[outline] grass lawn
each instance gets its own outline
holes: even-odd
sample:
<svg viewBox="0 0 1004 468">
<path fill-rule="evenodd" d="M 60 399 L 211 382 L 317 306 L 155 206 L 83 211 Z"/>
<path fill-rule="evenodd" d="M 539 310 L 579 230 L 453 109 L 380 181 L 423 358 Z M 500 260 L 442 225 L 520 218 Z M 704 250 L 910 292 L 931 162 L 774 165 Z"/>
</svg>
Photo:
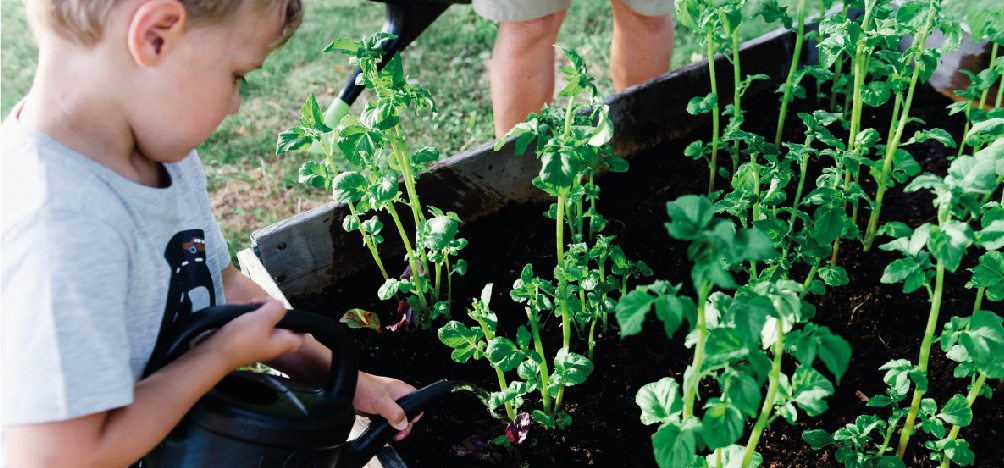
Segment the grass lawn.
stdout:
<svg viewBox="0 0 1004 468">
<path fill-rule="evenodd" d="M 198 150 L 206 167 L 213 207 L 233 254 L 249 245 L 250 232 L 327 202 L 327 193 L 297 184 L 298 167 L 307 159 L 319 159 L 306 153 L 275 155 L 275 142 L 278 134 L 296 123 L 300 106 L 311 92 L 325 109 L 353 69 L 346 57 L 320 52 L 330 41 L 340 37 L 358 38 L 379 31 L 383 23 L 384 5 L 364 0 L 306 0 L 306 20 L 288 44 L 266 61 L 262 69 L 248 75 L 240 113 L 226 118 L 221 126 Z M 403 54 L 406 73 L 432 93 L 441 113 L 433 119 L 428 113 L 404 121 L 403 127 L 412 147 L 438 146 L 444 155 L 451 155 L 494 138 L 487 70 L 498 25 L 477 16 L 469 5 L 454 5 Z M 2 110 L 4 117 L 30 88 L 38 53 L 25 22 L 23 4 L 17 0 L 0 0 L 0 31 L 2 71 Z M 591 68 L 603 93 L 614 92 L 606 70 L 612 33 L 612 20 L 608 0 L 575 0 L 568 14 L 557 42 L 575 47 Z M 671 65 L 673 69 L 703 58 L 703 49 L 689 30 L 677 24 L 676 46 Z M 963 13 L 974 7 L 992 5 L 996 0 L 948 0 L 945 7 L 954 14 Z M 744 22 L 742 34 L 747 40 L 775 28 L 757 19 Z M 794 10 L 795 0 L 780 0 Z M 751 13 L 759 7 L 752 1 L 747 9 Z M 363 109 L 363 103 L 357 101 L 352 110 Z M 365 92 L 359 101 L 367 100 Z"/>
</svg>

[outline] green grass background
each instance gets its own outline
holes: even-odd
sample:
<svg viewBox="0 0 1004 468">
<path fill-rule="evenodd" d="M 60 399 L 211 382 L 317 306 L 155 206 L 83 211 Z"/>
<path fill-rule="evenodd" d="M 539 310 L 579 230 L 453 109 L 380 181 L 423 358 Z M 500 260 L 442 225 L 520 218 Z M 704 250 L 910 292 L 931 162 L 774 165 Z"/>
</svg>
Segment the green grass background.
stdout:
<svg viewBox="0 0 1004 468">
<path fill-rule="evenodd" d="M 243 99 L 240 113 L 226 118 L 221 126 L 198 150 L 206 167 L 210 191 L 223 233 L 228 239 L 232 254 L 248 245 L 250 232 L 327 201 L 327 193 L 297 184 L 297 168 L 306 160 L 316 158 L 306 153 L 274 155 L 277 134 L 296 124 L 299 108 L 311 92 L 324 108 L 330 103 L 354 68 L 344 56 L 320 52 L 330 41 L 340 37 L 358 38 L 381 30 L 385 5 L 363 0 L 305 0 L 305 21 L 286 46 L 269 57 L 262 69 L 251 73 L 242 92 Z M 485 65 L 490 58 L 497 31 L 497 24 L 477 16 L 469 5 L 453 5 L 403 55 L 406 74 L 431 92 L 441 111 L 436 118 L 427 113 L 405 120 L 403 127 L 412 147 L 436 146 L 447 156 L 493 139 L 490 90 Z M 25 21 L 23 4 L 18 0 L 0 0 L 1 109 L 4 117 L 31 87 L 38 51 Z M 563 45 L 575 47 L 585 59 L 604 93 L 614 92 L 607 71 L 613 24 L 608 0 L 574 0 L 557 41 Z M 677 23 L 676 43 L 670 67 L 677 68 L 703 57 L 703 49 L 690 31 Z M 992 5 L 996 0 L 953 0 L 944 2 L 950 14 L 959 17 L 974 8 Z M 745 40 L 777 28 L 758 18 L 744 21 L 741 32 Z M 368 97 L 365 92 L 352 109 L 357 112 Z M 748 16 L 759 7 L 755 0 L 747 6 Z M 793 11 L 797 0 L 780 0 Z M 813 13 L 819 10 L 819 3 L 812 2 Z"/>
</svg>

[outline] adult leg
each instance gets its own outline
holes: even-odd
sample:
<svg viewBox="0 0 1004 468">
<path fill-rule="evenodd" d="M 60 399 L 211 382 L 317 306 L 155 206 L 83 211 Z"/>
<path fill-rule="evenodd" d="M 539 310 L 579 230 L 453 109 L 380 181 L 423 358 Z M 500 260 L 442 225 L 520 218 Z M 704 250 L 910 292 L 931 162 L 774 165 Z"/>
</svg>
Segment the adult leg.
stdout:
<svg viewBox="0 0 1004 468">
<path fill-rule="evenodd" d="M 611 48 L 610 73 L 616 90 L 620 91 L 630 86 L 636 85 L 669 71 L 670 62 L 674 41 L 674 26 L 671 15 L 647 16 L 634 11 L 621 0 L 611 0 L 614 18 L 614 30 Z"/>
<path fill-rule="evenodd" d="M 562 10 L 537 19 L 515 22 L 500 22 L 499 31 L 493 53 L 490 74 L 494 122 L 496 137 L 501 138 L 517 124 L 523 122 L 529 113 L 538 112 L 544 104 L 552 101 L 554 89 L 554 42 L 567 11 Z"/>
</svg>

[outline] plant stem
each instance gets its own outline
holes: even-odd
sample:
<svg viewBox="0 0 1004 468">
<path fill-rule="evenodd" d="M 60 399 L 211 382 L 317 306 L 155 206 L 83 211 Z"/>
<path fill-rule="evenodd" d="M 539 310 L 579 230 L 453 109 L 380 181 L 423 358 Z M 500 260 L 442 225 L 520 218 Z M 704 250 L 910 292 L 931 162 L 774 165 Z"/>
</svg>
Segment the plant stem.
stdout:
<svg viewBox="0 0 1004 468">
<path fill-rule="evenodd" d="M 475 319 L 481 326 L 486 338 L 489 342 L 494 339 L 495 335 L 494 333 L 483 319 L 475 317 Z M 501 391 L 505 391 L 508 387 L 504 374 L 499 368 L 493 366 L 496 372 L 500 389 Z M 508 416 L 510 420 L 515 419 L 515 413 L 510 402 L 504 404 Z"/>
<path fill-rule="evenodd" d="M 605 285 L 605 265 L 606 255 L 604 255 L 599 258 L 599 265 L 600 283 Z M 603 325 L 602 332 L 604 336 L 608 333 L 608 312 L 602 312 L 602 319 Z M 602 301 L 604 304 L 606 303 L 607 293 L 602 293 Z"/>
<path fill-rule="evenodd" d="M 378 266 L 379 269 L 385 281 L 389 278 L 375 245 L 375 240 L 371 240 L 370 235 L 362 228 L 361 221 L 360 223 L 359 229 L 364 239 L 364 242 Z M 351 202 L 345 204 L 349 206 L 350 214 L 358 220 L 358 217 L 354 206 Z"/>
<path fill-rule="evenodd" d="M 384 206 L 391 215 L 398 230 L 408 255 L 409 265 L 411 267 L 412 277 L 416 286 L 416 293 L 424 310 L 428 308 L 428 304 L 422 289 L 424 279 L 419 271 L 415 253 L 412 247 L 407 234 L 393 205 L 393 202 L 385 202 Z"/>
<path fill-rule="evenodd" d="M 980 310 L 981 305 L 983 297 L 985 293 L 985 287 L 979 287 L 977 291 L 977 298 L 976 298 L 973 312 L 974 314 Z"/>
<path fill-rule="evenodd" d="M 783 127 L 786 115 L 788 103 L 791 97 L 793 86 L 793 80 L 797 67 L 800 56 L 803 43 L 804 31 L 804 21 L 806 6 L 806 0 L 799 0 L 798 25 L 794 50 L 792 61 L 785 86 L 785 90 L 781 105 L 775 138 L 775 146 L 780 147 Z"/>
<path fill-rule="evenodd" d="M 738 26 L 732 36 L 732 46 L 733 58 L 732 62 L 734 70 L 734 80 L 735 84 L 734 91 L 734 112 L 733 116 L 737 122 L 741 122 L 742 118 L 741 105 L 740 107 L 741 93 L 740 84 L 742 81 L 739 57 L 739 43 Z M 738 171 L 738 161 L 740 153 L 740 140 L 736 139 L 734 142 L 734 154 L 732 155 L 733 163 L 733 175 Z"/>
<path fill-rule="evenodd" d="M 969 407 L 972 407 L 976 398 L 980 393 L 980 391 L 986 380 L 986 374 L 981 373 L 969 392 L 967 396 L 967 400 Z M 957 439 L 961 426 L 953 425 L 952 429 L 948 436 L 948 441 L 953 441 Z M 941 466 L 941 468 L 948 468 L 951 460 L 947 455 L 943 455 Z"/>
<path fill-rule="evenodd" d="M 789 221 L 789 233 L 793 232 L 795 220 L 797 219 L 796 213 L 800 202 L 804 187 L 804 184 L 807 172 L 808 154 L 804 154 L 799 159 L 800 175 L 795 197 L 793 201 L 791 217 Z M 806 146 L 808 146 L 808 142 L 809 138 L 806 138 Z"/>
<path fill-rule="evenodd" d="M 546 356 L 539 333 L 539 323 L 535 313 L 533 313 L 531 308 L 527 307 L 526 311 L 531 328 L 532 335 L 536 351 L 543 358 L 538 364 L 541 377 L 541 386 L 540 390 L 542 395 L 544 413 L 553 418 L 553 414 L 550 407 L 551 403 L 548 387 L 549 387 L 549 371 Z"/>
<path fill-rule="evenodd" d="M 926 375 L 931 346 L 936 329 L 943 289 L 945 267 L 943 262 L 939 260 L 936 267 L 936 285 L 924 338 L 921 345 L 918 367 L 920 371 Z M 921 400 L 925 392 L 915 389 L 913 400 L 903 427 L 897 451 L 897 457 L 902 459 L 913 431 L 914 422 L 919 409 Z"/>
<path fill-rule="evenodd" d="M 567 304 L 566 289 L 567 283 L 563 274 L 559 280 L 558 292 L 562 322 L 563 342 L 562 348 L 567 348 L 570 346 L 571 328 Z M 558 212 L 556 217 L 557 225 L 556 230 L 557 258 L 558 268 L 563 268 L 564 262 L 564 222 L 566 199 L 567 195 L 564 193 L 560 193 L 558 199 Z M 560 409 L 560 405 L 563 397 L 565 386 L 563 385 L 559 387 L 555 403 L 555 410 Z"/>
<path fill-rule="evenodd" d="M 829 111 L 832 113 L 835 112 L 837 91 L 836 92 L 837 85 L 842 76 L 843 66 L 843 59 L 842 55 L 838 55 L 833 82 L 831 89 L 830 107 Z M 846 18 L 850 7 L 850 2 L 845 1 L 842 8 L 841 15 Z M 821 16 L 825 14 L 825 8 L 823 8 L 820 13 Z M 843 112 L 846 116 L 846 104 Z"/>
<path fill-rule="evenodd" d="M 709 26 L 707 29 L 707 37 L 706 39 L 708 47 L 709 67 L 710 81 L 712 93 L 715 97 L 715 105 L 713 106 L 712 115 L 713 130 L 709 184 L 709 191 L 708 195 L 709 199 L 714 191 L 717 163 L 717 151 L 718 147 L 720 130 L 718 97 L 715 70 L 715 58 L 713 28 Z M 604 334 L 606 331 L 606 321 L 604 321 Z"/>
<path fill-rule="evenodd" d="M 712 285 L 710 281 L 706 281 L 701 285 L 698 295 L 697 324 L 698 338 L 695 350 L 695 355 L 692 367 L 696 381 L 691 382 L 685 386 L 684 393 L 684 398 L 683 419 L 685 420 L 693 415 L 693 407 L 697 388 L 699 381 L 698 377 L 700 375 L 703 364 L 704 356 L 704 346 L 707 333 L 705 318 L 705 305 Z"/>
<path fill-rule="evenodd" d="M 597 320 L 594 319 L 591 323 L 589 332 L 588 337 L 588 356 L 591 361 L 593 358 L 593 350 L 595 345 L 594 336 Z"/>
<path fill-rule="evenodd" d="M 864 251 L 868 252 L 874 242 L 881 212 L 882 202 L 886 188 L 893 157 L 898 147 L 905 126 L 909 120 L 909 113 L 920 72 L 920 65 L 915 65 L 898 125 L 894 136 L 887 146 L 882 174 L 877 182 L 877 192 L 875 200 L 875 206 L 870 217 L 864 243 Z M 929 4 L 929 13 L 922 33 L 916 37 L 914 46 L 919 45 L 915 58 L 919 60 L 920 54 L 925 48 L 927 35 L 929 34 L 936 11 L 933 0 Z"/>
<path fill-rule="evenodd" d="M 881 457 L 887 451 L 893 435 L 898 425 L 894 423 L 889 425 L 884 436 L 883 445 L 878 449 L 877 455 Z"/>
<path fill-rule="evenodd" d="M 747 448 L 740 468 L 748 468 L 762 432 L 767 425 L 774 406 L 774 400 L 778 391 L 781 369 L 781 359 L 783 354 L 785 335 L 783 327 L 783 323 L 781 319 L 776 319 L 777 334 L 777 338 L 774 344 L 774 357 L 771 371 L 769 375 L 769 388 L 762 409 L 748 441 Z"/>
<path fill-rule="evenodd" d="M 450 318 L 451 314 L 452 296 L 452 274 L 450 265 L 449 260 L 449 255 L 446 255 L 444 259 L 445 266 L 447 274 L 447 318 Z"/>
</svg>

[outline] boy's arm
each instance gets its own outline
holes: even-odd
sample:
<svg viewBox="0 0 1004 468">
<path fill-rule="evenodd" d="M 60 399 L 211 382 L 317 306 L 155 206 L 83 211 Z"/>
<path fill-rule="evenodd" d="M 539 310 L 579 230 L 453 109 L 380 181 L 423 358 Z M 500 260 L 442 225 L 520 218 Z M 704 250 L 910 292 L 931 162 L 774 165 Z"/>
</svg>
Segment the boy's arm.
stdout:
<svg viewBox="0 0 1004 468">
<path fill-rule="evenodd" d="M 414 387 L 399 380 L 359 372 L 355 397 L 353 403 L 357 411 L 368 414 L 378 414 L 384 417 L 395 427 L 402 431 L 394 439 L 399 441 L 410 433 L 411 427 L 404 412 L 394 401 L 415 391 Z M 322 384 L 330 369 L 332 356 L 331 351 L 311 336 L 307 334 L 304 345 L 299 351 L 282 355 L 268 362 L 269 365 L 296 379 Z M 259 301 L 269 296 L 259 285 L 229 264 L 221 274 L 225 296 L 228 302 L 243 303 Z M 417 417 L 411 423 L 417 422 Z"/>
<path fill-rule="evenodd" d="M 274 330 L 274 325 L 286 314 L 282 304 L 272 300 L 258 311 L 238 318 L 171 364 L 136 384 L 132 403 L 120 408 L 63 421 L 5 427 L 4 434 L 9 466 L 19 468 L 50 467 L 121 468 L 134 463 L 163 440 L 195 402 L 234 368 L 254 362 L 270 359 L 282 353 L 298 350 L 303 344 L 302 336 L 283 330 Z"/>
</svg>

